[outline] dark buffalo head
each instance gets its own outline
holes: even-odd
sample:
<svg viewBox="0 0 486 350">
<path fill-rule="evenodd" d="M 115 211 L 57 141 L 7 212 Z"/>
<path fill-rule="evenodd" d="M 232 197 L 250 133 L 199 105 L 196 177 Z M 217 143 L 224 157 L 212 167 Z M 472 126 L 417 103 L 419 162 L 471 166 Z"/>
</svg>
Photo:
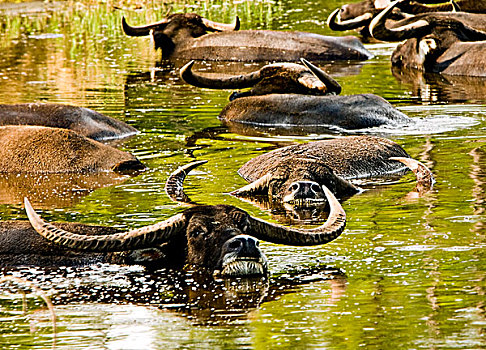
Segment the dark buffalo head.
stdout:
<svg viewBox="0 0 486 350">
<path fill-rule="evenodd" d="M 266 195 L 271 201 L 275 201 L 287 203 L 294 205 L 304 205 L 326 203 L 326 198 L 323 186 L 327 187 L 334 193 L 339 193 L 340 197 L 351 195 L 359 191 L 354 185 L 338 176 L 334 172 L 326 163 L 315 159 L 307 159 L 296 157 L 290 161 L 282 162 L 276 166 L 268 173 L 247 185 L 233 192 L 233 195 L 245 197 L 255 195 Z"/>
<path fill-rule="evenodd" d="M 242 197 L 250 197 L 258 195 L 268 196 L 269 200 L 298 205 L 312 205 L 326 202 L 325 191 L 329 190 L 339 197 L 348 197 L 358 192 L 358 188 L 349 181 L 355 179 L 386 177 L 404 174 L 407 170 L 399 162 L 403 163 L 417 174 L 418 183 L 424 184 L 421 188 L 423 193 L 426 188 L 430 189 L 433 181 L 432 173 L 422 164 L 410 158 L 404 150 L 394 142 L 382 138 L 365 136 L 339 138 L 284 147 L 259 156 L 249 161 L 239 169 L 239 174 L 250 183 L 231 194 Z"/>
<path fill-rule="evenodd" d="M 265 95 L 275 93 L 290 93 L 310 95 L 340 94 L 342 86 L 325 72 L 308 61 L 302 58 L 303 65 L 292 63 L 278 63 L 266 65 L 257 71 L 244 75 L 220 78 L 212 78 L 200 75 L 192 71 L 194 61 L 191 61 L 181 68 L 180 74 L 182 79 L 189 84 L 199 87 L 217 89 L 235 89 L 252 88 L 244 92 L 236 92 L 231 95 L 230 100 L 233 100 L 239 97 L 250 96 Z"/>
<path fill-rule="evenodd" d="M 339 31 L 350 30 L 368 26 L 374 16 L 390 4 L 390 0 L 365 0 L 360 2 L 347 4 L 333 11 L 329 16 L 327 21 L 328 25 L 332 30 Z"/>
<path fill-rule="evenodd" d="M 87 252 L 118 252 L 127 259 L 116 262 L 151 263 L 169 259 L 171 264 L 197 269 L 204 269 L 223 276 L 239 276 L 264 275 L 268 273 L 266 258 L 258 246 L 258 239 L 280 244 L 307 246 L 325 244 L 337 238 L 343 232 L 346 222 L 346 215 L 340 204 L 331 192 L 324 188 L 324 194 L 330 204 L 330 213 L 326 223 L 314 229 L 291 228 L 267 222 L 251 216 L 239 208 L 226 205 L 204 206 L 194 206 L 160 223 L 126 232 L 96 235 L 86 235 L 67 231 L 46 222 L 35 212 L 26 198 L 25 205 L 28 217 L 35 230 L 50 241 L 65 248 Z M 182 184 L 187 173 L 203 162 L 195 162 L 179 169 L 169 178 L 166 189 L 171 198 L 188 198 L 183 193 Z"/>
<path fill-rule="evenodd" d="M 397 1 L 381 12 L 370 24 L 370 31 L 375 38 L 388 41 L 406 41 L 398 46 L 391 57 L 393 66 L 414 68 L 432 72 L 441 72 L 459 75 L 482 75 L 486 74 L 484 67 L 485 66 L 484 55 L 486 48 L 483 42 L 486 38 L 486 19 L 484 15 L 476 14 L 459 13 L 448 16 L 429 14 L 419 15 L 397 22 L 389 28 L 386 23 L 387 16 L 402 1 Z"/>
<path fill-rule="evenodd" d="M 332 12 L 327 21 L 328 25 L 332 30 L 341 31 L 362 28 L 361 33 L 364 36 L 369 36 L 368 26 L 374 17 L 393 2 L 389 0 L 365 0 L 363 1 L 344 5 Z M 405 1 L 400 4 L 389 14 L 388 19 L 392 21 L 396 21 L 404 19 L 412 15 L 423 13 L 445 11 L 459 11 L 460 7 L 456 2 L 452 1 L 450 3 L 430 6 L 413 1 Z M 463 2 L 472 4 L 473 0 L 467 0 Z M 466 6 L 466 8 L 471 8 L 471 6 Z M 421 2 L 427 3 L 425 0 Z"/>
<path fill-rule="evenodd" d="M 122 26 L 126 35 L 131 36 L 147 36 L 152 34 L 156 49 L 161 48 L 164 56 L 169 56 L 176 45 L 181 43 L 185 43 L 188 39 L 200 37 L 211 32 L 229 31 L 238 30 L 240 25 L 238 16 L 234 24 L 227 24 L 215 22 L 206 19 L 195 13 L 178 13 L 171 15 L 156 23 L 143 26 L 135 27 L 130 26 L 123 17 L 122 22 Z"/>
</svg>

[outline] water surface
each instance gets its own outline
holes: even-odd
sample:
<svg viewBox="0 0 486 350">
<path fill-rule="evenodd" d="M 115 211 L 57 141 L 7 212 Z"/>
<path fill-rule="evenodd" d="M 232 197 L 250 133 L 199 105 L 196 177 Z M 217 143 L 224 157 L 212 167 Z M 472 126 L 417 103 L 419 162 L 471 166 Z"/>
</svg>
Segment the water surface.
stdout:
<svg viewBox="0 0 486 350">
<path fill-rule="evenodd" d="M 485 104 L 486 81 L 391 71 L 389 58 L 395 44 L 368 44 L 375 57 L 367 62 L 321 64 L 343 85 L 343 95 L 366 92 L 381 95 L 406 114 L 423 121 L 421 128 L 365 130 L 369 133 L 391 138 L 432 169 L 437 181 L 433 191 L 418 199 L 409 193 L 415 188 L 411 174 L 392 184 L 368 186 L 364 192 L 343 202 L 349 220 L 344 234 L 336 241 L 320 247 L 291 247 L 262 243 L 272 271 L 268 281 L 214 281 L 207 285 L 186 274 L 174 276 L 172 271 L 148 272 L 137 266 L 96 265 L 80 268 L 45 269 L 23 267 L 6 273 L 28 279 L 52 298 L 57 318 L 55 334 L 45 302 L 34 294 L 27 294 L 27 313 L 22 313 L 22 297 L 15 285 L 5 283 L 0 300 L 1 340 L 3 348 L 165 349 L 170 348 L 199 349 L 255 348 L 384 349 L 486 349 L 485 280 L 486 274 L 485 237 L 486 130 Z M 150 169 L 136 177 L 91 180 L 87 183 L 72 179 L 47 179 L 1 179 L 0 219 L 26 219 L 21 203 L 22 197 L 29 193 L 35 206 L 48 220 L 69 221 L 133 228 L 161 221 L 185 209 L 170 200 L 163 191 L 166 178 L 177 167 L 194 160 L 209 160 L 186 180 L 187 192 L 194 201 L 203 204 L 233 204 L 260 218 L 285 222 L 291 220 L 274 211 L 231 197 L 227 193 L 244 185 L 236 170 L 249 159 L 282 145 L 346 135 L 338 130 L 320 134 L 276 134 L 270 130 L 247 131 L 224 128 L 217 117 L 231 92 L 194 88 L 181 82 L 173 65 L 160 61 L 148 38 L 126 38 L 121 31 L 121 16 L 126 15 L 132 25 L 144 24 L 162 18 L 167 11 L 195 11 L 215 21 L 231 22 L 237 13 L 241 18 L 242 28 L 293 29 L 333 35 L 325 25 L 327 15 L 344 1 L 215 1 L 158 3 L 129 1 L 11 4 L 0 2 L 0 99 L 3 103 L 58 102 L 84 106 L 126 122 L 142 131 L 118 146 L 137 155 Z M 259 64 L 199 64 L 199 69 L 250 71 Z"/>
</svg>

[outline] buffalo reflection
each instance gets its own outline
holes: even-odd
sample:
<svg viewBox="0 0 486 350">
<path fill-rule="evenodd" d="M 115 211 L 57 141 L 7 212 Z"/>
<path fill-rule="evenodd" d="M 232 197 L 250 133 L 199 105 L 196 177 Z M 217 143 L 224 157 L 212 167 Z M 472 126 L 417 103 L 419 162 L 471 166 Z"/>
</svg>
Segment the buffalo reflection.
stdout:
<svg viewBox="0 0 486 350">
<path fill-rule="evenodd" d="M 391 70 L 393 75 L 400 83 L 410 87 L 413 96 L 424 102 L 484 102 L 486 98 L 486 77 L 480 77 L 447 75 L 436 73 L 426 73 L 418 70 L 393 67 Z"/>
<path fill-rule="evenodd" d="M 118 271 L 101 264 L 89 269 L 78 268 L 43 269 L 41 273 L 32 269 L 16 271 L 16 274 L 28 274 L 24 277 L 43 288 L 55 289 L 51 298 L 54 305 L 68 305 L 74 303 L 138 304 L 156 306 L 161 309 L 175 312 L 188 318 L 192 324 L 215 325 L 246 319 L 265 302 L 273 301 L 283 295 L 296 292 L 299 285 L 325 281 L 329 288 L 328 304 L 333 304 L 340 300 L 346 289 L 346 276 L 340 269 L 326 266 L 299 269 L 270 277 L 252 278 L 215 279 L 209 275 L 196 272 L 179 273 L 172 270 L 161 270 L 155 271 L 137 270 L 133 267 L 121 267 Z M 0 273 L 12 273 L 12 270 L 2 269 Z M 55 285 L 48 281 L 56 280 Z"/>
</svg>

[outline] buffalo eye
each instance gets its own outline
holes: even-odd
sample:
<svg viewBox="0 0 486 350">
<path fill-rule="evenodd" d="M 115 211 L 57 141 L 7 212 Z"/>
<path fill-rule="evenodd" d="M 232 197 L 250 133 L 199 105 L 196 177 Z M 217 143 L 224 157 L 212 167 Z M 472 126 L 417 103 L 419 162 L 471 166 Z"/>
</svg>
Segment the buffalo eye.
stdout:
<svg viewBox="0 0 486 350">
<path fill-rule="evenodd" d="M 205 228 L 199 227 L 190 231 L 189 234 L 190 237 L 195 237 L 193 238 L 199 237 L 205 235 L 206 235 L 207 231 Z"/>
</svg>

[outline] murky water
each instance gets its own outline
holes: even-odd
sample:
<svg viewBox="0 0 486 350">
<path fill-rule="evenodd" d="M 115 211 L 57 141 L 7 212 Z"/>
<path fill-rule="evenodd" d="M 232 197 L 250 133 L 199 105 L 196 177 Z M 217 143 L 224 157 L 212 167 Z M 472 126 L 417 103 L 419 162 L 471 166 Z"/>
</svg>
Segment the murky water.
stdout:
<svg viewBox="0 0 486 350">
<path fill-rule="evenodd" d="M 370 92 L 385 97 L 403 112 L 420 121 L 412 127 L 399 129 L 378 129 L 365 132 L 391 138 L 433 169 L 437 182 L 432 192 L 419 199 L 408 194 L 415 187 L 411 174 L 393 184 L 374 186 L 342 203 L 349 220 L 344 234 L 336 241 L 320 247 L 291 247 L 262 243 L 272 271 L 270 279 L 200 282 L 194 276 L 165 271 L 150 273 L 141 268 L 98 264 L 81 268 L 44 269 L 22 268 L 3 272 L 29 280 L 52 299 L 57 320 L 55 333 L 46 302 L 25 285 L 27 312 L 23 313 L 23 299 L 15 283 L 4 283 L 0 300 L 0 339 L 3 348 L 112 349 L 288 348 L 371 349 L 486 349 L 485 279 L 486 275 L 485 185 L 486 181 L 486 80 L 421 75 L 411 76 L 390 71 L 389 57 L 395 45 L 369 44 L 376 58 L 355 64 L 322 64 L 343 85 L 343 94 Z M 142 132 L 119 146 L 137 155 L 150 169 L 137 177 L 97 178 L 0 178 L 0 219 L 26 219 L 20 200 L 27 194 L 48 220 L 73 221 L 131 228 L 160 221 L 184 209 L 168 199 L 163 189 L 168 173 L 195 159 L 210 161 L 186 179 L 187 192 L 194 201 L 205 204 L 225 203 L 235 205 L 258 217 L 287 223 L 290 218 L 226 195 L 245 184 L 236 171 L 245 161 L 279 146 L 342 135 L 336 130 L 323 134 L 277 133 L 271 130 L 245 130 L 224 128 L 217 117 L 231 92 L 194 88 L 179 81 L 176 68 L 159 60 L 148 38 L 126 38 L 121 31 L 121 16 L 126 15 L 134 25 L 161 19 L 169 9 L 195 11 L 215 21 L 231 22 L 236 13 L 240 16 L 243 28 L 294 29 L 333 35 L 325 26 L 327 15 L 344 1 L 208 1 L 164 4 L 138 1 L 11 4 L 0 3 L 0 102 L 5 103 L 47 101 L 82 105 L 127 122 Z M 250 71 L 259 64 L 218 64 L 206 68 L 225 72 Z"/>
</svg>

